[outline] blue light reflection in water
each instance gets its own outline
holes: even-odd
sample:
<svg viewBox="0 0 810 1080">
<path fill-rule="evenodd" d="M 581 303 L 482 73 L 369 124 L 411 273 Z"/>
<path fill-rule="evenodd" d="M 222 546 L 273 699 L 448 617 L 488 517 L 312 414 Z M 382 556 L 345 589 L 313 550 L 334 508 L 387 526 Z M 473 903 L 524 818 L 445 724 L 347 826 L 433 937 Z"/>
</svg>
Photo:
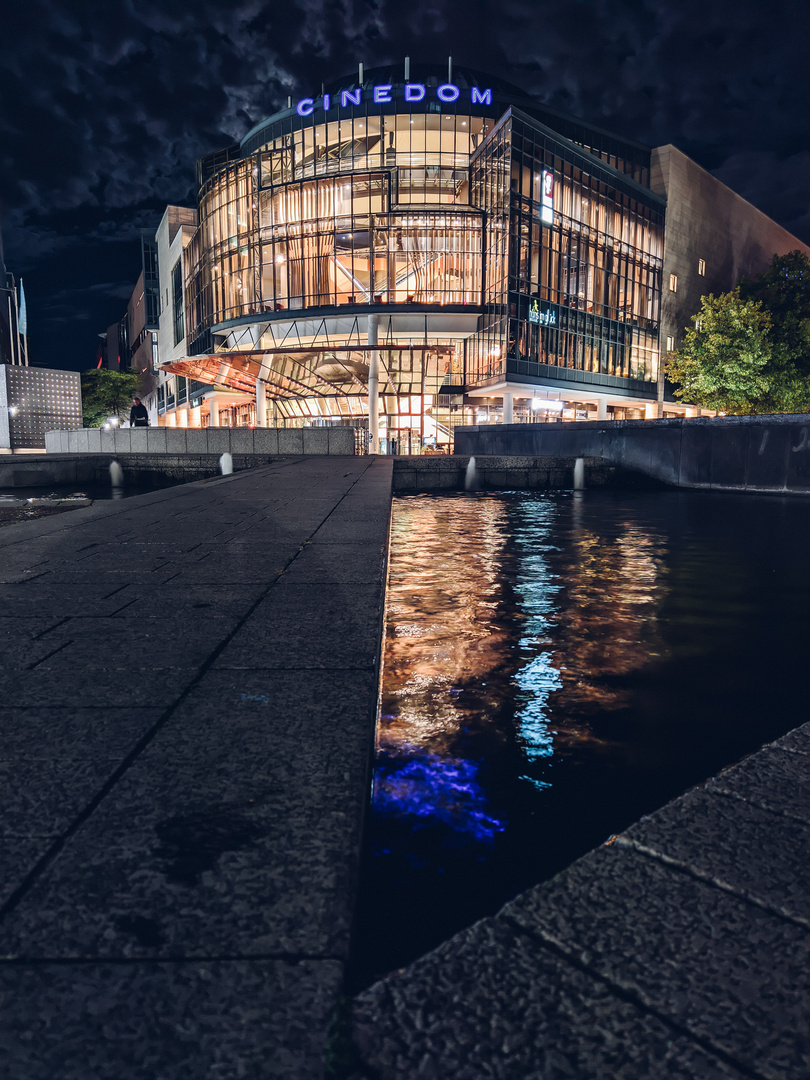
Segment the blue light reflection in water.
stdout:
<svg viewBox="0 0 810 1080">
<path fill-rule="evenodd" d="M 550 694 L 562 688 L 561 673 L 553 666 L 552 652 L 544 651 L 535 656 L 531 654 L 546 640 L 554 622 L 556 595 L 562 587 L 549 567 L 548 554 L 555 548 L 548 541 L 554 517 L 555 506 L 551 502 L 533 501 L 519 506 L 520 519 L 513 530 L 516 545 L 525 551 L 516 574 L 515 591 L 517 603 L 524 619 L 519 645 L 520 654 L 532 657 L 515 674 L 518 728 L 528 762 L 533 763 L 553 755 L 553 732 L 550 726 Z M 550 787 L 550 780 L 524 774 L 524 778 L 539 789 Z"/>
<path fill-rule="evenodd" d="M 393 516 L 378 757 L 360 893 L 352 979 L 356 988 L 416 957 L 537 882 L 548 878 L 611 835 L 805 718 L 794 705 L 805 698 L 805 615 L 810 599 L 810 565 L 803 540 L 810 532 L 810 501 L 681 493 L 587 491 L 535 495 L 514 493 L 396 498 Z"/>
<path fill-rule="evenodd" d="M 474 762 L 460 758 L 449 758 L 418 750 L 413 758 L 407 759 L 408 747 L 401 747 L 399 755 L 392 761 L 383 752 L 378 756 L 375 790 L 375 813 L 381 816 L 394 815 L 398 818 L 410 818 L 413 827 L 430 826 L 438 823 L 449 828 L 458 839 L 467 837 L 476 843 L 491 846 L 496 833 L 504 830 L 505 824 L 485 813 L 486 796 L 477 780 L 478 767 Z"/>
</svg>

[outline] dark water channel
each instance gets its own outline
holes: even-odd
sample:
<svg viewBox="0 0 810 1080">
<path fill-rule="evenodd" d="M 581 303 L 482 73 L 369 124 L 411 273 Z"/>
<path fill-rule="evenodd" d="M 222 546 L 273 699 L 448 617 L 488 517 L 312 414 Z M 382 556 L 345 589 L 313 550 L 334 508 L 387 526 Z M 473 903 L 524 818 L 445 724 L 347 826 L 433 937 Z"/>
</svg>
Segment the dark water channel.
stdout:
<svg viewBox="0 0 810 1080">
<path fill-rule="evenodd" d="M 180 485 L 187 481 L 161 476 L 157 474 L 149 478 L 129 479 L 125 471 L 124 484 L 114 489 L 110 480 L 87 482 L 78 481 L 71 484 L 55 484 L 25 487 L 0 487 L 0 498 L 25 500 L 29 498 L 41 498 L 64 499 L 76 496 L 92 499 L 94 501 L 128 498 Z"/>
<path fill-rule="evenodd" d="M 583 492 L 538 495 L 516 493 L 398 498 L 394 508 L 382 703 L 372 807 L 358 913 L 353 980 L 355 989 L 410 961 L 530 886 L 556 873 L 609 836 L 761 745 L 807 719 L 807 642 L 810 623 L 810 502 L 798 499 L 678 493 Z"/>
</svg>

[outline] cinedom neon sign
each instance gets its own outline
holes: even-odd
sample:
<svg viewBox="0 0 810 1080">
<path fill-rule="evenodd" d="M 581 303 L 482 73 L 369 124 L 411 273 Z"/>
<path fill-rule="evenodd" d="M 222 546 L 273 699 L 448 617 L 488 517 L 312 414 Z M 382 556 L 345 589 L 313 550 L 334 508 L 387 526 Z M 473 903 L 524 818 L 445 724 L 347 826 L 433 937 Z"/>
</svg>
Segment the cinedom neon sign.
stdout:
<svg viewBox="0 0 810 1080">
<path fill-rule="evenodd" d="M 428 95 L 425 84 L 408 82 L 403 85 L 403 99 L 408 102 L 420 102 Z M 458 101 L 461 95 L 461 88 L 449 82 L 436 87 L 435 94 L 440 102 L 451 103 Z M 340 107 L 345 108 L 351 105 L 359 106 L 363 99 L 363 88 L 359 87 L 353 90 L 344 90 L 335 96 L 335 104 L 339 101 Z M 394 99 L 394 86 L 390 84 L 374 85 L 370 91 L 372 101 L 376 104 L 391 103 Z M 470 91 L 470 101 L 472 105 L 481 104 L 492 105 L 492 90 L 472 87 Z M 298 114 L 303 117 L 311 115 L 315 109 L 317 99 L 305 98 L 299 101 L 296 107 Z M 327 112 L 333 105 L 332 94 L 322 94 L 322 108 Z"/>
</svg>

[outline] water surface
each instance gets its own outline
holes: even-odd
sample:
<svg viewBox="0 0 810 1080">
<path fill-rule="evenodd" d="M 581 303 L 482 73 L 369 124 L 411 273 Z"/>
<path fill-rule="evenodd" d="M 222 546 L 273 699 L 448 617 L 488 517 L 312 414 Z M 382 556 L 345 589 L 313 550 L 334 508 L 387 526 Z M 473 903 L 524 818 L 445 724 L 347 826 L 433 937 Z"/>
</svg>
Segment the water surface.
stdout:
<svg viewBox="0 0 810 1080">
<path fill-rule="evenodd" d="M 810 503 L 797 499 L 683 493 L 586 491 L 537 495 L 522 493 L 407 497 L 395 499 L 377 762 L 357 922 L 354 981 L 357 987 L 413 959 L 533 884 L 546 879 L 616 832 L 806 718 L 804 675 L 810 583 Z"/>
</svg>

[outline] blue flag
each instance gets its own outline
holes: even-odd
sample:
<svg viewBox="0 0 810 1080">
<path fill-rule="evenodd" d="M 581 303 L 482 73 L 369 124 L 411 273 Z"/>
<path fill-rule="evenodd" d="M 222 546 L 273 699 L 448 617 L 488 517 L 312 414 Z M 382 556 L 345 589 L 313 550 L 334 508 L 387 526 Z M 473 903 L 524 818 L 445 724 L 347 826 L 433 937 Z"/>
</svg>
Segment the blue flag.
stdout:
<svg viewBox="0 0 810 1080">
<path fill-rule="evenodd" d="M 22 279 L 20 279 L 20 297 L 19 304 L 18 325 L 19 333 L 23 336 L 27 336 L 27 314 L 26 303 Z"/>
</svg>

